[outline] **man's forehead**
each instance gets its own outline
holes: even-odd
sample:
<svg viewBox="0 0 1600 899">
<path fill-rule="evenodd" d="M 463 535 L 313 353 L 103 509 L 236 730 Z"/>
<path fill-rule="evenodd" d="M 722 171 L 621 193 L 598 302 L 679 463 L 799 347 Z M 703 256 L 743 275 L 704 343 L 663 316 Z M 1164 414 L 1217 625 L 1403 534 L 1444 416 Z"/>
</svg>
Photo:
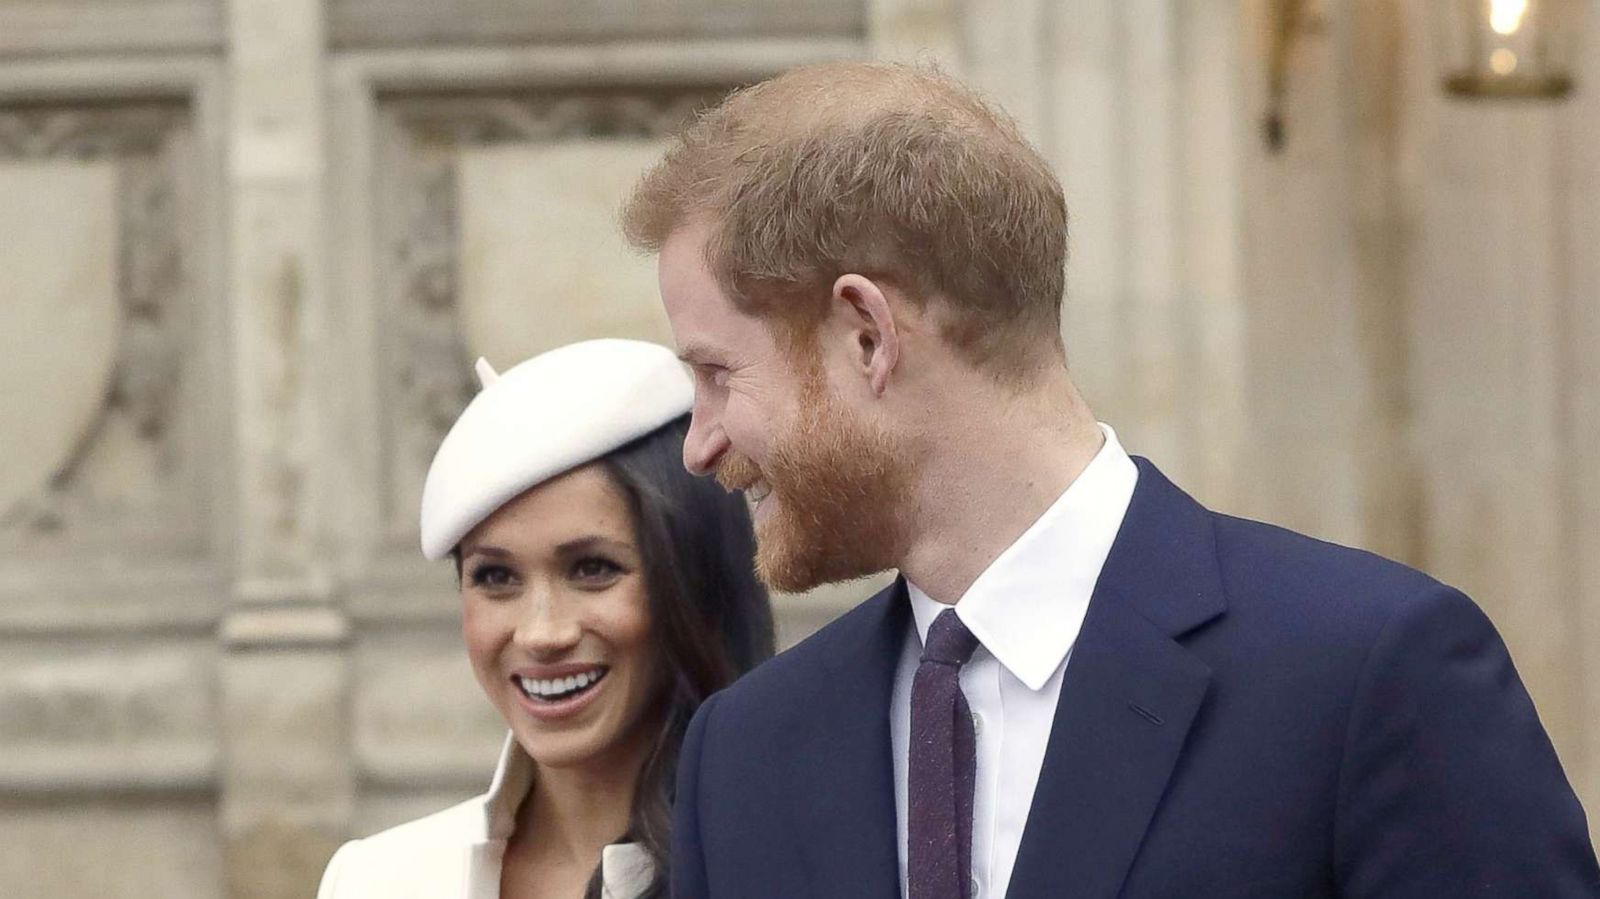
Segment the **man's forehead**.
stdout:
<svg viewBox="0 0 1600 899">
<path fill-rule="evenodd" d="M 771 336 L 763 319 L 737 307 L 708 268 L 704 253 L 711 226 L 705 222 L 694 222 L 674 231 L 663 244 L 658 260 L 661 299 L 680 360 L 692 365 L 730 366 L 771 346 Z"/>
<path fill-rule="evenodd" d="M 662 297 L 668 324 L 677 346 L 679 359 L 692 364 L 718 361 L 727 354 L 727 347 L 740 339 L 743 329 L 735 310 L 721 297 L 714 284 L 669 284 L 664 280 L 662 286 Z"/>
<path fill-rule="evenodd" d="M 735 368 L 751 363 L 774 351 L 773 339 L 766 323 L 761 319 L 730 309 L 719 312 L 671 322 L 678 358 L 691 366 L 711 366 Z"/>
<path fill-rule="evenodd" d="M 704 242 L 693 233 L 686 233 L 681 229 L 669 237 L 662 247 L 657 260 L 657 272 L 662 302 L 668 315 L 674 322 L 716 311 L 721 294 L 720 288 L 705 262 L 703 251 Z"/>
</svg>

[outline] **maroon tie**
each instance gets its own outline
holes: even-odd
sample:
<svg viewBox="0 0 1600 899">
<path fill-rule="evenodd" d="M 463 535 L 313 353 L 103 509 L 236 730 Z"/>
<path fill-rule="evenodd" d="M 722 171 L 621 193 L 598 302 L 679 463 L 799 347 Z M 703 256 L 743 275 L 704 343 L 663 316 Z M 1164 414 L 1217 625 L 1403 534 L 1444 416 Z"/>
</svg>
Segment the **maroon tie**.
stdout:
<svg viewBox="0 0 1600 899">
<path fill-rule="evenodd" d="M 908 782 L 908 838 L 907 869 L 909 899 L 970 899 L 972 827 L 975 778 L 975 730 L 969 707 L 959 685 L 959 672 L 979 643 L 951 608 L 941 612 L 930 627 L 912 687 Z"/>
</svg>

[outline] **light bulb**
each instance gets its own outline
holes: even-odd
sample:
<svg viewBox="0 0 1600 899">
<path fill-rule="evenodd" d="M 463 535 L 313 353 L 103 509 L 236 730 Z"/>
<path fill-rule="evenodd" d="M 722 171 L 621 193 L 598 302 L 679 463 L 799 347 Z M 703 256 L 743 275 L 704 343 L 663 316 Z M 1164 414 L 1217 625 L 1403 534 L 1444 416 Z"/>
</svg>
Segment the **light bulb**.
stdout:
<svg viewBox="0 0 1600 899">
<path fill-rule="evenodd" d="M 1491 0 L 1490 19 L 1491 28 L 1500 35 L 1507 36 L 1514 34 L 1521 27 L 1528 8 L 1528 0 Z"/>
</svg>

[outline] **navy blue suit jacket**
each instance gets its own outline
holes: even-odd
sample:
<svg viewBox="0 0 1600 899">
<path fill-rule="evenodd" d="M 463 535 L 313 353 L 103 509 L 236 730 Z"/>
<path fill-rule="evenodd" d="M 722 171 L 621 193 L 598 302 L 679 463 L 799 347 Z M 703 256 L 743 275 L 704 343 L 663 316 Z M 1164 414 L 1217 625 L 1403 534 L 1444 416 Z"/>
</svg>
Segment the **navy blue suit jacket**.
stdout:
<svg viewBox="0 0 1600 899">
<path fill-rule="evenodd" d="M 1139 458 L 1139 481 L 1075 643 L 1009 890 L 1009 899 L 1301 899 L 1307 897 L 1442 899 L 1470 896 L 1565 899 L 1600 897 L 1600 880 L 1585 818 L 1501 640 L 1480 610 L 1462 594 L 1412 570 L 1372 555 L 1205 510 Z M 893 899 L 900 894 L 889 717 L 892 682 L 910 618 L 903 583 L 897 583 L 707 701 L 691 723 L 680 760 L 672 855 L 673 893 L 680 899 Z"/>
</svg>

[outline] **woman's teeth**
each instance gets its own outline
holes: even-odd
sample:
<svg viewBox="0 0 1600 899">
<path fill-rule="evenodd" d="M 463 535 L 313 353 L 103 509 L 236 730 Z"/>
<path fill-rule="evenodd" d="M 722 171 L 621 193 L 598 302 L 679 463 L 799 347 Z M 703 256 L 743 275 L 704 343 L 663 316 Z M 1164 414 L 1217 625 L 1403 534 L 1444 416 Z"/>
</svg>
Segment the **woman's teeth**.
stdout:
<svg viewBox="0 0 1600 899">
<path fill-rule="evenodd" d="M 554 701 L 568 698 L 591 687 L 604 677 L 608 670 L 602 666 L 589 671 L 563 678 L 545 679 L 536 679 L 519 676 L 515 679 L 523 692 L 531 698 L 547 701 Z"/>
</svg>

